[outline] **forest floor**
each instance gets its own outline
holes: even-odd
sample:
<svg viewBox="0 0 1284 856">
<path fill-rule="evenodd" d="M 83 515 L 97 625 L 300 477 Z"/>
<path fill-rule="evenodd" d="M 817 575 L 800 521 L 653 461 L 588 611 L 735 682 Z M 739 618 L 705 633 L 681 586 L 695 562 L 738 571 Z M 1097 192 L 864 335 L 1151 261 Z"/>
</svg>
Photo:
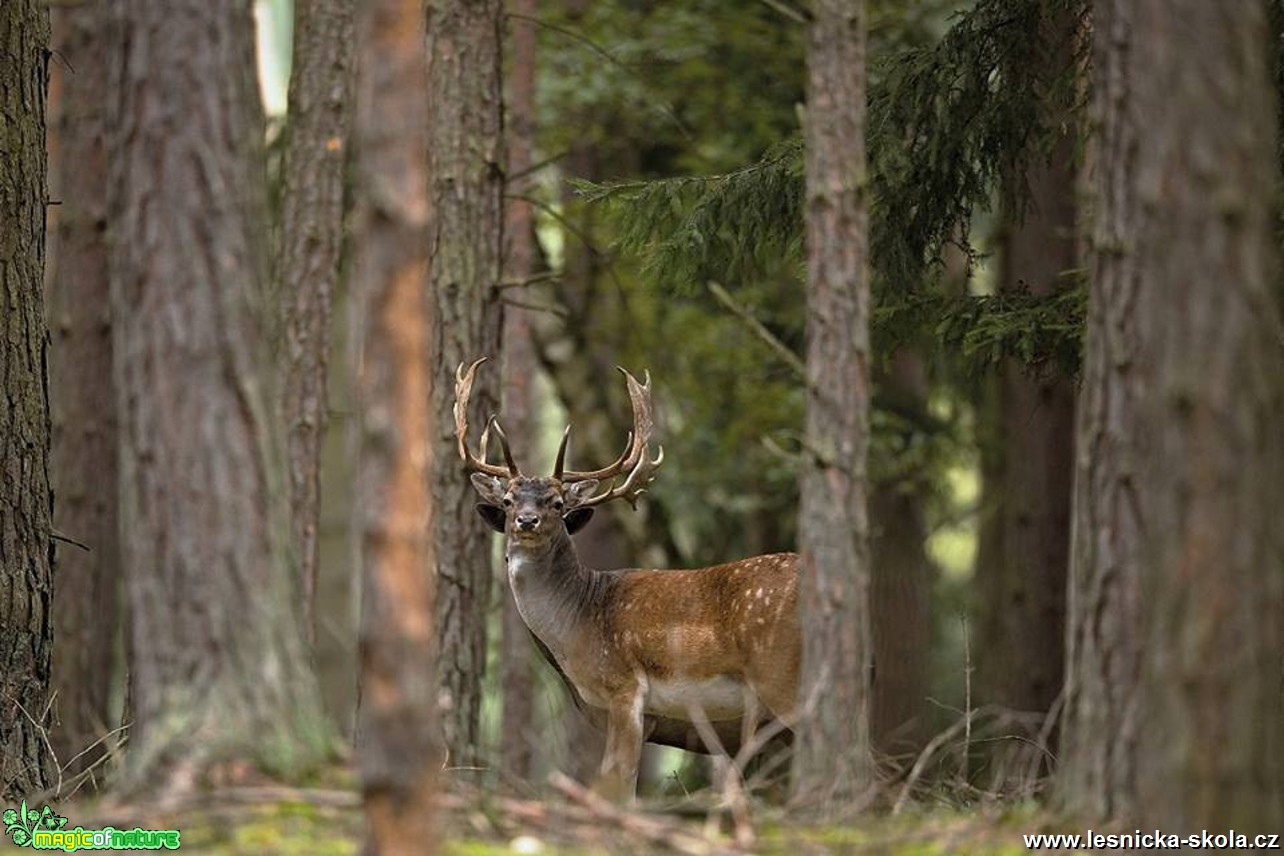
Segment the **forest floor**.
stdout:
<svg viewBox="0 0 1284 856">
<path fill-rule="evenodd" d="M 542 799 L 523 799 L 486 792 L 443 795 L 439 819 L 443 837 L 437 852 L 443 856 L 497 856 L 501 854 L 608 854 L 612 856 L 659 853 L 712 856 L 719 854 L 801 855 L 836 853 L 937 854 L 982 853 L 1026 853 L 1021 834 L 1049 831 L 1047 817 L 1027 806 L 967 809 L 908 804 L 899 814 L 868 814 L 850 823 L 806 824 L 777 807 L 755 805 L 737 824 L 731 812 L 709 811 L 698 795 L 680 802 L 642 803 L 627 810 L 605 803 L 567 779 L 555 779 Z M 347 787 L 296 788 L 262 786 L 224 789 L 179 805 L 114 805 L 88 800 L 65 803 L 56 809 L 69 817 L 65 828 L 179 829 L 183 851 L 214 854 L 278 854 L 282 856 L 335 856 L 359 853 L 364 823 L 358 791 Z"/>
</svg>

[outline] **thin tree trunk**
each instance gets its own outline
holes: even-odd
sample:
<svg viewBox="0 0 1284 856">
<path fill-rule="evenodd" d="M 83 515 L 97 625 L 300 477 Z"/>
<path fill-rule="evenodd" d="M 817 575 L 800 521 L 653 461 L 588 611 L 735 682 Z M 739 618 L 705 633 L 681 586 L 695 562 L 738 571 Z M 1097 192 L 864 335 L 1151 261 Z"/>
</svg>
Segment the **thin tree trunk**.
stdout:
<svg viewBox="0 0 1284 856">
<path fill-rule="evenodd" d="M 361 282 L 366 313 L 365 346 L 358 384 L 364 440 L 360 458 L 359 490 L 362 519 L 363 610 L 360 645 L 362 699 L 359 716 L 359 752 L 368 835 L 365 852 L 372 854 L 435 852 L 433 796 L 443 759 L 437 718 L 437 683 L 435 671 L 434 596 L 435 578 L 425 570 L 434 564 L 432 521 L 435 514 L 427 475 L 434 462 L 429 384 L 432 363 L 429 348 L 430 305 L 413 245 L 393 261 L 385 242 L 363 259 Z M 403 3 L 400 10 L 384 9 L 378 17 L 398 35 L 418 32 L 418 4 Z M 418 50 L 421 43 L 416 39 L 399 46 Z"/>
<path fill-rule="evenodd" d="M 1003 365 L 994 383 L 994 397 L 985 407 L 990 429 L 983 448 L 985 504 L 976 573 L 979 613 L 976 625 L 976 649 L 985 653 L 975 661 L 979 700 L 1022 711 L 1048 712 L 1061 692 L 1065 665 L 1066 574 L 1069 560 L 1074 431 L 1074 388 L 1071 380 L 1050 369 L 1038 376 L 1014 360 Z M 1073 141 L 1066 137 L 1055 147 L 1048 163 L 1035 166 L 1026 177 L 1031 194 L 1024 218 L 1009 210 L 1008 230 L 1002 240 L 1002 291 L 1048 295 L 1069 285 L 1064 275 L 1075 267 L 1075 181 Z"/>
<path fill-rule="evenodd" d="M 1095 252 L 1081 417 L 1071 605 L 1070 691 L 1060 792 L 1066 805 L 1082 814 L 1155 824 L 1159 829 L 1262 831 L 1278 829 L 1284 819 L 1284 712 L 1279 687 L 1284 647 L 1284 534 L 1277 522 L 1284 496 L 1284 450 L 1278 440 L 1284 405 L 1281 301 L 1272 196 L 1279 179 L 1274 158 L 1273 96 L 1268 59 L 1269 36 L 1264 6 L 1131 1 L 1098 3 L 1094 15 L 1094 61 L 1097 122 Z"/>
<path fill-rule="evenodd" d="M 613 459 L 626 426 L 615 432 L 607 386 L 593 381 L 609 372 L 610 361 L 605 353 L 619 339 L 603 331 L 617 329 L 601 284 L 602 270 L 595 248 L 585 242 L 593 239 L 596 221 L 594 208 L 576 200 L 572 189 L 565 186 L 563 194 L 566 216 L 575 226 L 564 231 L 565 246 L 562 275 L 553 288 L 557 303 L 570 313 L 566 323 L 555 323 L 547 316 L 535 319 L 536 342 L 542 361 L 576 431 L 568 453 L 575 466 L 594 467 Z M 651 564 L 639 555 L 630 558 L 619 509 L 608 506 L 575 538 L 581 559 L 587 567 L 610 568 Z M 566 756 L 551 759 L 576 780 L 589 783 L 597 773 L 605 746 L 605 735 L 572 703 L 563 706 L 562 726 L 566 737 Z M 573 145 L 566 162 L 568 173 L 580 178 L 600 179 L 596 145 L 583 141 Z M 579 21 L 579 3 L 572 3 L 573 20 Z"/>
<path fill-rule="evenodd" d="M 871 638 L 874 668 L 871 690 L 871 740 L 878 753 L 912 763 L 927 740 L 928 675 L 931 646 L 931 597 L 932 569 L 925 548 L 927 533 L 923 507 L 924 490 L 916 473 L 905 479 L 874 484 L 869 500 L 871 569 L 870 592 Z M 893 357 L 891 367 L 880 380 L 885 393 L 919 409 L 926 404 L 926 378 L 922 358 L 903 350 Z"/>
<path fill-rule="evenodd" d="M 503 12 L 501 0 L 427 0 L 427 112 L 429 289 L 433 303 L 432 364 L 443 369 L 431 382 L 437 443 L 441 449 L 452 448 L 453 369 L 462 362 L 499 352 L 502 317 L 498 296 L 503 225 L 503 162 L 501 67 Z M 452 767 L 476 767 L 480 759 L 480 712 L 487 651 L 487 616 L 493 580 L 490 531 L 474 510 L 473 490 L 453 458 L 445 457 L 431 473 L 432 491 L 437 509 L 437 612 L 445 737 Z M 483 412 L 495 412 L 498 403 L 497 386 L 492 379 L 474 393 Z"/>
<path fill-rule="evenodd" d="M 428 258 L 428 186 L 424 160 L 428 123 L 421 88 L 426 71 L 424 51 L 424 11 L 419 0 L 379 0 L 361 5 L 358 21 L 357 117 L 352 131 L 357 152 L 353 235 L 353 270 L 348 329 L 352 332 L 354 399 L 360 407 L 361 379 L 370 351 L 365 339 L 384 321 L 376 315 L 375 295 L 386 295 L 397 281 L 407 277 L 424 290 Z M 369 536 L 386 523 L 380 517 L 386 503 L 381 499 L 378 507 L 353 502 L 352 517 L 356 566 L 371 560 Z M 379 399 L 372 399 L 360 420 L 352 420 L 349 441 L 360 472 L 372 434 L 366 423 L 379 414 Z M 358 720 L 357 751 L 361 756 L 366 737 Z M 420 574 L 434 574 L 427 555 Z M 435 716 L 438 698 L 434 696 L 426 716 Z M 375 583 L 362 572 L 362 590 Z M 392 395 L 391 389 L 371 390 L 371 394 Z M 383 467 L 390 466 L 392 452 L 387 452 Z M 389 403 L 384 403 L 384 418 L 390 418 Z M 386 735 L 376 733 L 370 739 L 387 740 Z M 363 621 L 370 617 L 363 603 Z M 383 489 L 375 480 L 370 489 Z M 364 703 L 358 703 L 358 718 Z"/>
<path fill-rule="evenodd" d="M 52 482 L 58 500 L 58 528 L 90 549 L 64 544 L 57 553 L 58 584 L 54 592 L 55 646 L 53 665 L 58 725 L 50 731 L 50 743 L 66 777 L 95 764 L 110 747 L 88 748 L 115 726 L 110 709 L 112 690 L 118 679 L 116 660 L 122 575 L 117 510 L 118 446 L 108 267 L 107 157 L 109 70 L 120 47 L 115 19 L 106 3 L 91 3 L 59 9 L 53 17 L 58 50 L 74 74 L 55 64 L 58 86 L 57 147 L 51 151 L 58 199 L 55 259 L 49 290 L 49 316 L 53 342 L 49 363 L 53 429 Z"/>
<path fill-rule="evenodd" d="M 126 50 L 116 86 L 120 119 L 113 153 L 112 210 L 118 212 L 112 292 L 121 448 L 121 521 L 132 625 L 133 722 L 125 790 L 175 796 L 246 759 L 286 776 L 325 760 L 333 746 L 307 650 L 296 569 L 291 565 L 282 441 L 276 428 L 264 325 L 273 313 L 266 300 L 267 255 L 263 240 L 267 198 L 263 162 L 263 122 L 254 72 L 254 24 L 249 6 L 232 0 L 188 0 L 163 4 L 128 0 L 121 3 Z"/>
<path fill-rule="evenodd" d="M 831 811 L 851 810 L 872 788 L 869 703 L 871 648 L 868 614 L 869 562 L 866 463 L 869 435 L 867 212 L 865 205 L 865 18 L 862 0 L 822 0 L 815 4 L 809 30 L 807 119 L 807 356 L 808 378 L 805 437 L 810 461 L 802 475 L 798 541 L 802 558 L 800 605 L 804 638 L 799 703 L 803 716 L 796 733 L 794 775 L 795 797 Z"/>
<path fill-rule="evenodd" d="M 277 275 L 284 335 L 283 384 L 292 533 L 302 585 L 307 631 L 314 636 L 320 521 L 320 454 L 327 426 L 327 361 L 330 338 L 332 297 L 338 275 L 344 223 L 344 181 L 353 102 L 355 34 L 353 0 L 295 0 L 293 56 L 289 95 L 288 132 L 283 165 L 282 229 Z"/>
<path fill-rule="evenodd" d="M 531 166 L 534 140 L 535 98 L 536 26 L 532 20 L 538 12 L 537 0 L 512 0 L 511 11 L 523 17 L 510 19 L 511 56 L 509 82 L 507 142 L 509 175 L 523 176 L 509 181 L 504 269 L 505 279 L 513 283 L 530 279 L 537 262 L 532 205 L 520 198 L 532 193 L 533 182 L 522 174 Z M 501 660 L 501 688 L 503 699 L 501 742 L 502 769 L 506 776 L 520 780 L 530 780 L 537 740 L 534 676 L 530 636 L 507 585 L 502 585 L 503 614 Z M 524 466 L 533 466 L 531 455 L 537 436 L 534 381 L 536 369 L 529 310 L 509 309 L 505 314 L 504 344 L 505 362 L 504 418 L 514 449 Z M 525 294 L 527 289 L 519 288 L 517 294 Z"/>
<path fill-rule="evenodd" d="M 53 623 L 51 612 L 53 550 L 51 536 L 52 497 L 49 476 L 50 422 L 47 374 L 48 341 L 44 305 L 46 172 L 45 119 L 50 34 L 47 6 L 36 0 L 11 0 L 0 5 L 0 149 L 5 153 L 0 170 L 0 221 L 5 225 L 0 247 L 0 364 L 4 401 L 0 409 L 0 598 L 0 802 L 9 803 L 49 786 L 53 769 L 42 735 L 48 723 Z"/>
</svg>

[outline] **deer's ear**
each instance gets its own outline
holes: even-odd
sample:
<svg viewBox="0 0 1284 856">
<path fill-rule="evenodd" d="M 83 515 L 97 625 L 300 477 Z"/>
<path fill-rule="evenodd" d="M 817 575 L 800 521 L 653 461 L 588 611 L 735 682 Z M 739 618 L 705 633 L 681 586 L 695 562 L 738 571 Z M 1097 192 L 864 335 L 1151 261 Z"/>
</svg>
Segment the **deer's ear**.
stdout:
<svg viewBox="0 0 1284 856">
<path fill-rule="evenodd" d="M 575 482 L 569 485 L 564 492 L 564 500 L 567 508 L 574 508 L 590 497 L 599 486 L 599 482 L 595 478 L 583 481 Z"/>
<path fill-rule="evenodd" d="M 472 473 L 471 478 L 472 484 L 484 501 L 489 504 L 499 506 L 502 501 L 506 486 L 500 478 L 482 473 Z"/>
<path fill-rule="evenodd" d="M 573 508 L 564 514 L 562 519 L 569 535 L 573 535 L 587 524 L 594 514 L 595 509 L 591 507 L 585 508 Z"/>
<path fill-rule="evenodd" d="M 505 533 L 506 515 L 502 508 L 496 505 L 485 503 L 478 503 L 475 507 L 482 519 L 494 530 L 500 533 Z"/>
</svg>

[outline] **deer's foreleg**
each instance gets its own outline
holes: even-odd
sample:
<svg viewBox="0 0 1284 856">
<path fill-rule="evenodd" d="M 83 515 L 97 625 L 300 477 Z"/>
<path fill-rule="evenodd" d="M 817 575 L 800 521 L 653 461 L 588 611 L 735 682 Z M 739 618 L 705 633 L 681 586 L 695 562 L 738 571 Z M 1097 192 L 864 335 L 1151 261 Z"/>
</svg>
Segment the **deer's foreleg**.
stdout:
<svg viewBox="0 0 1284 856">
<path fill-rule="evenodd" d="M 643 707 L 644 689 L 639 685 L 632 693 L 615 698 L 607 712 L 607 732 L 605 749 L 598 781 L 595 789 L 606 798 L 617 801 L 627 800 L 635 794 L 643 739 Z"/>
</svg>

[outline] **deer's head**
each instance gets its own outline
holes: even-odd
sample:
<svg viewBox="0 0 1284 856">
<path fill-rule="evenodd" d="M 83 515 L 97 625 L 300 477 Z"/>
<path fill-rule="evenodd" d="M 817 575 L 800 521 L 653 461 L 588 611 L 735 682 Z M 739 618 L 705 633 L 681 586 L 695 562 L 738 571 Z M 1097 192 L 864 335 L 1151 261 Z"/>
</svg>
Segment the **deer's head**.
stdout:
<svg viewBox="0 0 1284 856">
<path fill-rule="evenodd" d="M 467 410 L 476 371 L 485 360 L 484 356 L 465 369 L 462 363 L 456 372 L 455 431 L 459 453 L 481 498 L 476 509 L 489 526 L 521 544 L 535 546 L 581 529 L 591 518 L 596 506 L 620 497 L 634 507 L 663 460 L 662 448 L 653 460 L 646 449 L 653 429 L 649 373 L 642 384 L 622 368 L 632 405 L 633 425 L 622 453 L 612 464 L 598 470 L 578 471 L 565 469 L 570 426 L 563 433 L 551 477 L 524 476 L 516 465 L 506 437 L 496 418 L 492 416 L 482 434 L 477 455 L 470 450 L 467 440 Z M 488 442 L 492 431 L 499 439 L 505 463 L 501 466 L 487 462 Z"/>
</svg>

